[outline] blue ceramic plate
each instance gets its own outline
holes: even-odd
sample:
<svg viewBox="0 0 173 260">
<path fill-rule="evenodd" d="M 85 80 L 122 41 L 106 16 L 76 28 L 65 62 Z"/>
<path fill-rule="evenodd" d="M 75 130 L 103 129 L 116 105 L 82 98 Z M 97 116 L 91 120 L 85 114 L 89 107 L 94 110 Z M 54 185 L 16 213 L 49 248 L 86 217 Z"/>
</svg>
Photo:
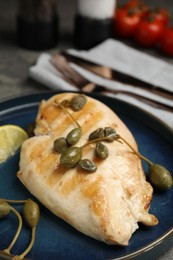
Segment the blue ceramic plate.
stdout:
<svg viewBox="0 0 173 260">
<path fill-rule="evenodd" d="M 50 259 L 75 260 L 80 259 L 84 260 L 121 259 L 155 259 L 169 247 L 173 241 L 173 188 L 167 192 L 161 193 L 155 192 L 151 206 L 151 212 L 158 217 L 160 224 L 154 227 L 145 227 L 141 225 L 132 237 L 128 246 L 126 247 L 110 246 L 83 235 L 65 222 L 54 215 L 41 205 L 41 216 L 36 235 L 36 241 L 33 248 L 27 257 L 33 260 L 46 260 Z M 90 95 L 100 100 L 114 110 L 130 129 L 138 142 L 140 152 L 148 157 L 152 161 L 163 165 L 173 172 L 173 132 L 158 120 L 145 112 L 133 106 L 118 100 L 94 94 Z M 43 99 L 47 99 L 56 92 L 47 92 L 49 93 L 38 94 L 21 97 L 6 101 L 0 104 L 0 125 L 9 124 L 15 124 L 25 128 L 30 123 L 34 121 L 38 108 L 38 103 Z M 31 196 L 15 176 L 18 169 L 19 155 L 19 151 L 5 163 L 0 165 L 0 197 L 12 199 L 25 199 Z M 0 221 L 0 250 L 6 248 L 10 243 L 18 224 L 16 217 L 11 214 L 8 217 Z M 12 251 L 13 254 L 20 254 L 27 246 L 30 240 L 30 230 L 24 226 L 20 235 Z M 16 208 L 21 212 L 21 205 L 16 206 Z M 147 168 L 144 163 L 145 172 Z"/>
</svg>

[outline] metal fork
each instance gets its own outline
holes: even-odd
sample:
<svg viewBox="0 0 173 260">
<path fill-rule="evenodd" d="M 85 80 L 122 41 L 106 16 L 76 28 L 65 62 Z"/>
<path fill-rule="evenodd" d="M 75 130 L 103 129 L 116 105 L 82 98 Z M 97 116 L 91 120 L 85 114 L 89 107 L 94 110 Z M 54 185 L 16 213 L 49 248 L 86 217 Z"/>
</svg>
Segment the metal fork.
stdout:
<svg viewBox="0 0 173 260">
<path fill-rule="evenodd" d="M 51 64 L 61 73 L 64 80 L 65 80 L 77 88 L 81 91 L 86 92 L 98 92 L 102 94 L 107 93 L 120 94 L 124 94 L 128 96 L 130 96 L 147 104 L 153 107 L 155 107 L 164 110 L 173 112 L 173 107 L 167 104 L 164 104 L 158 101 L 153 100 L 148 97 L 145 97 L 139 94 L 134 93 L 124 90 L 112 90 L 111 88 L 98 85 L 92 82 L 91 82 L 85 78 L 80 74 L 73 69 L 69 64 L 68 60 L 67 59 L 64 55 L 60 54 L 55 54 L 50 60 Z"/>
</svg>

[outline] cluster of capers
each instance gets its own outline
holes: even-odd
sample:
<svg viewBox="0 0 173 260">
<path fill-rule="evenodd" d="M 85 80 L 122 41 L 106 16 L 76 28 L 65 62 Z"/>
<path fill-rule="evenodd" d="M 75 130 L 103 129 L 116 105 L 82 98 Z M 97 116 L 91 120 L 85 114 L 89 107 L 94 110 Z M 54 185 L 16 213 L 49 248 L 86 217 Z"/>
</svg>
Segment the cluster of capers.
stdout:
<svg viewBox="0 0 173 260">
<path fill-rule="evenodd" d="M 155 164 L 135 150 L 123 137 L 116 133 L 115 129 L 111 128 L 112 127 L 99 128 L 94 131 L 89 135 L 89 139 L 87 143 L 79 147 L 74 146 L 79 140 L 82 134 L 82 130 L 80 126 L 77 122 L 72 116 L 66 109 L 66 107 L 71 107 L 73 111 L 78 111 L 83 108 L 86 102 L 86 97 L 81 94 L 73 97 L 71 101 L 65 100 L 58 104 L 72 119 L 76 123 L 77 127 L 68 134 L 66 138 L 62 137 L 55 140 L 54 145 L 54 150 L 61 154 L 60 159 L 60 164 L 68 168 L 72 168 L 77 166 L 84 170 L 88 172 L 94 172 L 98 169 L 94 162 L 88 159 L 82 159 L 82 152 L 84 148 L 88 145 L 92 143 L 96 143 L 95 151 L 95 155 L 100 158 L 104 159 L 108 157 L 109 153 L 107 146 L 102 143 L 102 141 L 123 141 L 127 145 L 128 145 L 133 152 L 148 163 L 149 169 L 149 176 L 151 184 L 157 189 L 162 190 L 167 190 L 171 188 L 173 184 L 172 174 L 164 167 L 158 164 Z"/>
<path fill-rule="evenodd" d="M 24 221 L 25 221 L 29 228 L 31 228 L 32 236 L 31 241 L 29 245 L 23 253 L 19 255 L 13 256 L 13 259 L 17 260 L 18 259 L 22 259 L 27 255 L 34 245 L 36 228 L 39 221 L 40 216 L 40 212 L 39 207 L 37 203 L 30 199 L 22 201 L 23 200 L 8 200 L 0 198 L 0 219 L 2 219 L 6 217 L 10 212 L 14 213 L 17 217 L 19 221 L 18 227 L 14 237 L 13 238 L 10 244 L 7 248 L 2 251 L 4 254 L 11 255 L 11 250 L 17 240 L 18 237 L 21 231 L 23 222 L 20 214 L 15 208 L 10 205 L 12 203 L 24 203 L 23 211 L 22 213 Z"/>
<path fill-rule="evenodd" d="M 60 159 L 60 164 L 68 168 L 72 168 L 78 166 L 79 168 L 84 170 L 88 172 L 94 172 L 98 169 L 94 162 L 89 159 L 82 159 L 82 152 L 85 147 L 92 143 L 96 143 L 95 152 L 95 154 L 98 158 L 105 159 L 108 157 L 109 153 L 107 146 L 100 141 L 113 141 L 116 135 L 117 135 L 114 129 L 110 127 L 105 127 L 104 129 L 100 128 L 96 130 L 89 135 L 89 139 L 88 142 L 81 146 L 80 147 L 74 146 L 69 147 L 68 138 L 68 137 L 73 131 L 73 130 L 68 134 L 66 138 L 58 138 L 54 143 L 54 149 L 60 153 L 61 154 Z"/>
<path fill-rule="evenodd" d="M 78 111 L 82 109 L 86 102 L 86 97 L 81 94 L 73 97 L 71 101 L 64 100 L 60 103 L 56 102 L 56 104 L 60 107 L 70 116 L 73 121 L 77 126 L 77 127 L 70 131 L 66 137 L 57 138 L 54 142 L 53 148 L 57 153 L 61 154 L 60 159 L 60 164 L 68 168 L 72 168 L 77 166 L 82 169 L 88 172 L 94 172 L 98 169 L 94 162 L 88 159 L 82 159 L 82 152 L 85 147 L 91 143 L 96 142 L 96 146 L 95 151 L 96 156 L 102 159 L 108 158 L 108 149 L 105 145 L 100 142 L 103 141 L 113 141 L 113 138 L 116 134 L 115 130 L 109 127 L 101 128 L 97 130 L 90 134 L 89 138 L 89 142 L 88 142 L 80 147 L 73 146 L 80 140 L 82 133 L 82 129 L 78 123 L 74 118 L 68 111 L 66 108 L 69 107 L 74 111 Z"/>
<path fill-rule="evenodd" d="M 89 136 L 89 141 L 85 144 L 80 147 L 71 147 L 62 152 L 60 159 L 60 164 L 68 168 L 70 168 L 78 166 L 82 169 L 87 171 L 88 172 L 94 172 L 98 169 L 97 168 L 94 162 L 93 162 L 88 159 L 81 159 L 82 157 L 82 150 L 88 145 L 95 142 L 96 144 L 95 153 L 98 157 L 103 159 L 107 158 L 109 154 L 108 149 L 101 141 L 119 141 L 121 140 L 129 146 L 133 152 L 139 156 L 139 157 L 147 162 L 149 167 L 149 175 L 150 181 L 154 188 L 164 191 L 169 189 L 172 187 L 173 183 L 172 175 L 171 174 L 166 168 L 161 165 L 152 163 L 151 161 L 142 155 L 137 151 L 122 137 L 118 134 L 116 132 L 113 128 L 109 127 L 104 127 L 106 128 L 99 128 L 91 133 Z"/>
<path fill-rule="evenodd" d="M 57 153 L 61 154 L 60 159 L 60 164 L 68 168 L 72 168 L 77 166 L 82 169 L 88 172 L 96 172 L 97 168 L 94 162 L 88 159 L 82 159 L 82 152 L 85 147 L 91 143 L 96 142 L 96 146 L 95 151 L 96 156 L 102 159 L 107 158 L 109 153 L 108 149 L 105 145 L 100 142 L 103 141 L 113 141 L 113 138 L 116 134 L 115 130 L 109 127 L 101 128 L 97 130 L 90 134 L 88 142 L 80 147 L 73 146 L 80 140 L 82 133 L 82 129 L 78 123 L 68 111 L 66 108 L 69 107 L 74 111 L 80 111 L 86 103 L 87 100 L 85 96 L 81 94 L 75 96 L 70 100 L 63 100 L 61 103 L 55 102 L 55 104 L 62 108 L 69 116 L 77 126 L 77 127 L 70 131 L 66 137 L 62 137 L 58 138 L 54 141 L 54 149 Z"/>
</svg>

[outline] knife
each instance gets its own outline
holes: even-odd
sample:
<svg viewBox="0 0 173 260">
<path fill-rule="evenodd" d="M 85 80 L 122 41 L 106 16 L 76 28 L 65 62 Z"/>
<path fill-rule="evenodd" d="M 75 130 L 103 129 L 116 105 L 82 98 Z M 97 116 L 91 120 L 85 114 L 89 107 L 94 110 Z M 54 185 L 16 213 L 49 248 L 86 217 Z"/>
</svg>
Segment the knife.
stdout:
<svg viewBox="0 0 173 260">
<path fill-rule="evenodd" d="M 87 92 L 93 92 L 93 91 L 102 93 L 102 94 L 106 93 L 119 94 L 124 94 L 132 97 L 143 102 L 148 104 L 153 107 L 172 112 L 173 110 L 173 106 L 164 103 L 164 104 L 158 101 L 154 100 L 152 100 L 149 95 L 149 97 L 145 97 L 137 93 L 128 91 L 126 88 L 122 89 L 112 89 L 107 86 L 107 87 L 96 84 L 95 83 L 90 81 L 82 75 L 80 74 L 71 67 L 69 62 L 67 58 L 64 55 L 60 54 L 56 54 L 51 57 L 50 62 L 61 74 L 61 76 L 63 79 L 82 91 Z"/>
</svg>

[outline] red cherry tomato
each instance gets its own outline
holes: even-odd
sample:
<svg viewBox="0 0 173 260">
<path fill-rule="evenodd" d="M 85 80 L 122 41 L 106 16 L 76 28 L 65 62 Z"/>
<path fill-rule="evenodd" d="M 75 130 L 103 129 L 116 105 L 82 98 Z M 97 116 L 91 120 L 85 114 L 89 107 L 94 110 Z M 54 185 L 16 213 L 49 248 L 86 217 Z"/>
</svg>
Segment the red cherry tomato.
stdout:
<svg viewBox="0 0 173 260">
<path fill-rule="evenodd" d="M 128 8 L 135 7 L 137 7 L 139 4 L 139 0 L 131 0 L 127 2 L 124 6 Z"/>
<path fill-rule="evenodd" d="M 115 28 L 114 26 L 115 35 L 117 35 L 124 38 L 129 38 L 134 35 L 137 29 L 141 19 L 139 15 L 140 14 L 137 14 L 130 9 L 122 8 L 117 8 L 117 9 L 115 13 Z"/>
<path fill-rule="evenodd" d="M 170 20 L 170 16 L 168 10 L 164 8 L 156 8 L 152 10 L 151 10 L 149 14 L 148 12 L 148 17 L 150 17 L 152 19 L 162 22 L 164 26 L 167 26 Z"/>
<path fill-rule="evenodd" d="M 143 20 L 142 20 L 136 32 L 135 37 L 136 42 L 140 44 L 141 46 L 146 47 L 152 47 L 156 45 L 158 43 L 162 36 L 164 28 L 163 24 L 159 21 L 155 20 L 151 21 L 145 19 Z"/>
<path fill-rule="evenodd" d="M 160 47 L 162 51 L 166 54 L 170 56 L 173 56 L 173 28 L 165 28 L 161 39 L 160 42 Z"/>
<path fill-rule="evenodd" d="M 147 13 L 149 9 L 147 5 L 142 1 L 138 0 L 129 0 L 131 1 L 127 2 L 128 3 L 124 5 L 125 8 L 130 9 L 136 9 L 136 10 L 140 15 L 142 18 Z"/>
</svg>

